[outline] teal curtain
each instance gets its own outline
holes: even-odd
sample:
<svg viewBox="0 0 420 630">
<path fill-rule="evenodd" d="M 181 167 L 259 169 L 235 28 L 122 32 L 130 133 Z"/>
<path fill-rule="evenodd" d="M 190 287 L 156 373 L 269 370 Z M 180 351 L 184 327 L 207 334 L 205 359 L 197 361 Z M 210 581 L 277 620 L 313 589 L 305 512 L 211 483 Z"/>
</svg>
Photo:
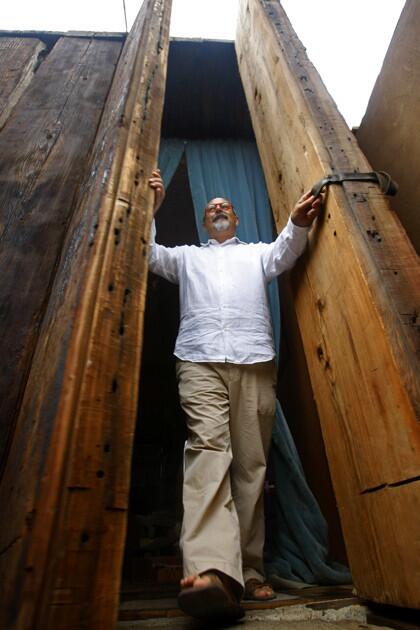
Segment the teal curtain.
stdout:
<svg viewBox="0 0 420 630">
<path fill-rule="evenodd" d="M 272 438 L 270 460 L 275 481 L 274 510 L 274 525 L 266 560 L 266 575 L 311 584 L 346 584 L 352 581 L 348 568 L 330 559 L 328 549 L 328 527 L 317 502 L 309 487 L 289 428 L 278 400 Z"/>
<path fill-rule="evenodd" d="M 283 579 L 313 584 L 339 584 L 352 582 L 347 568 L 328 559 L 328 535 L 327 524 L 309 487 L 292 437 L 278 400 L 273 434 L 270 463 L 275 480 L 274 525 L 266 563 L 267 574 Z M 201 241 L 205 242 L 207 237 L 202 225 L 203 211 L 208 200 L 220 196 L 232 201 L 240 220 L 237 233 L 239 238 L 246 242 L 271 242 L 273 238 L 272 215 L 260 160 L 255 143 L 242 141 L 221 141 L 216 140 L 198 141 L 162 140 L 160 159 L 165 184 L 167 186 L 185 149 L 187 159 L 187 166 L 198 231 Z M 280 308 L 277 283 L 273 281 L 269 287 L 269 296 L 276 349 L 280 347 Z"/>
<path fill-rule="evenodd" d="M 179 164 L 185 149 L 185 143 L 183 140 L 175 139 L 162 139 L 161 142 L 159 155 L 158 166 L 160 169 L 165 188 L 167 189 Z"/>
</svg>

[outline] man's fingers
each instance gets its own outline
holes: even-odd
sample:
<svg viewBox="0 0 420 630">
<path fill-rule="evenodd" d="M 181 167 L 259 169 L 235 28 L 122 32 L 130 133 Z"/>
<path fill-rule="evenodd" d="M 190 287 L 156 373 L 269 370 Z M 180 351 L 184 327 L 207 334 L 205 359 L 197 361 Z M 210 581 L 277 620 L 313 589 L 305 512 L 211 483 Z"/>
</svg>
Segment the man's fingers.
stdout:
<svg viewBox="0 0 420 630">
<path fill-rule="evenodd" d="M 315 217 L 319 215 L 321 211 L 322 207 L 322 203 L 316 203 L 318 204 L 313 204 L 312 206 L 307 213 L 308 216 L 311 217 Z"/>
<path fill-rule="evenodd" d="M 310 196 L 310 197 L 303 201 L 299 200 L 298 205 L 297 203 L 298 208 L 305 211 L 312 207 L 314 200 L 312 196 Z"/>
<path fill-rule="evenodd" d="M 302 206 L 311 205 L 317 204 L 322 205 L 323 200 L 323 196 L 321 195 L 320 195 L 316 197 L 312 194 L 310 190 L 306 192 L 299 198 L 299 199 L 297 203 Z"/>
<path fill-rule="evenodd" d="M 311 195 L 311 191 L 309 190 L 305 192 L 304 192 L 302 196 L 301 197 L 302 200 L 309 198 Z"/>
<path fill-rule="evenodd" d="M 323 201 L 321 197 L 315 197 L 311 195 L 305 200 L 299 204 L 302 208 L 317 208 L 321 207 Z"/>
<path fill-rule="evenodd" d="M 307 191 L 299 198 L 298 203 L 299 204 L 303 203 L 309 199 L 312 195 L 310 190 L 308 191 Z"/>
<path fill-rule="evenodd" d="M 159 186 L 163 188 L 163 182 L 161 179 L 157 178 L 151 178 L 148 180 L 150 185 L 154 187 Z"/>
</svg>

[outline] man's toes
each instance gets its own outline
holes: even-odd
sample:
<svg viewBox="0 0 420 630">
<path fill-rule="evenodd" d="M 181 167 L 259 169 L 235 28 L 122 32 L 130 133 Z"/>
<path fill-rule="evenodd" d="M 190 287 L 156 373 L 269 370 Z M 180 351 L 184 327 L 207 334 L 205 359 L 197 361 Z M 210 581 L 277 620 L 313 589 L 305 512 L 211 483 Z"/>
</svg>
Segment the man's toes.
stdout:
<svg viewBox="0 0 420 630">
<path fill-rule="evenodd" d="M 191 575 L 183 578 L 180 582 L 182 588 L 189 588 L 194 586 L 196 580 L 200 577 L 197 575 Z"/>
<path fill-rule="evenodd" d="M 274 596 L 274 592 L 272 588 L 268 586 L 265 586 L 261 588 L 257 588 L 255 591 L 255 596 L 260 599 L 268 599 L 273 597 Z"/>
<path fill-rule="evenodd" d="M 211 578 L 207 575 L 203 575 L 205 576 L 196 576 L 196 578 L 194 581 L 193 586 L 196 587 L 203 587 L 207 586 L 212 583 L 212 582 Z"/>
<path fill-rule="evenodd" d="M 270 584 L 262 582 L 261 580 L 255 578 L 251 578 L 245 582 L 245 587 L 244 598 L 256 601 L 263 601 L 273 599 L 276 597 L 273 589 Z"/>
<path fill-rule="evenodd" d="M 182 578 L 181 583 L 182 588 L 190 588 L 193 586 L 200 586 L 202 585 L 196 584 L 196 581 L 201 579 L 199 575 L 187 575 L 186 577 Z"/>
<path fill-rule="evenodd" d="M 182 589 L 191 588 L 199 588 L 206 587 L 213 583 L 215 583 L 221 586 L 223 585 L 219 577 L 213 574 L 207 573 L 201 576 L 199 575 L 192 575 L 184 577 L 180 582 Z"/>
</svg>

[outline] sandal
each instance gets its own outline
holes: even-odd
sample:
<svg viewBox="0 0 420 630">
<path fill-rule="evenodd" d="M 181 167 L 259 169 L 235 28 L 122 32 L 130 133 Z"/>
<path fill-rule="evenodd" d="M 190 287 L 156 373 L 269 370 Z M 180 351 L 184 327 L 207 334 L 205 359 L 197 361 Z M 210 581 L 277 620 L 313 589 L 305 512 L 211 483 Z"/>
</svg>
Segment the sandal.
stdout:
<svg viewBox="0 0 420 630">
<path fill-rule="evenodd" d="M 238 601 L 227 586 L 218 575 L 209 572 L 204 574 L 210 578 L 210 583 L 204 586 L 184 588 L 178 595 L 178 605 L 185 613 L 195 618 L 203 620 L 222 621 L 235 621 L 243 617 L 245 613 Z"/>
<path fill-rule="evenodd" d="M 245 583 L 244 595 L 244 599 L 249 600 L 261 602 L 272 600 L 276 598 L 276 595 L 271 585 L 256 578 L 249 578 Z M 256 595 L 256 591 L 261 589 L 269 589 L 270 593 L 265 596 L 260 596 Z"/>
</svg>

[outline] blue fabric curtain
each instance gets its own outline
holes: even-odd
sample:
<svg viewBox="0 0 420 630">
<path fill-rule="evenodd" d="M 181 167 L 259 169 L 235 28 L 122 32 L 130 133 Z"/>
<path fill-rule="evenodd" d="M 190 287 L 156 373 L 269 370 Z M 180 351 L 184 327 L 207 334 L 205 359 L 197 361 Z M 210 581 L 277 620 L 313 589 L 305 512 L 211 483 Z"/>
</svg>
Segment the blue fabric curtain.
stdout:
<svg viewBox="0 0 420 630">
<path fill-rule="evenodd" d="M 184 152 L 185 146 L 185 141 L 178 139 L 161 139 L 158 165 L 160 169 L 165 188 L 167 189 L 178 166 Z"/>
<path fill-rule="evenodd" d="M 271 242 L 273 238 L 273 229 L 270 206 L 259 156 L 254 143 L 243 142 L 209 140 L 207 141 L 191 141 L 186 145 L 187 165 L 191 191 L 195 211 L 197 227 L 201 242 L 209 240 L 202 224 L 204 209 L 209 200 L 216 197 L 224 197 L 230 200 L 239 216 L 238 238 L 246 242 Z M 273 326 L 275 347 L 279 349 L 280 337 L 280 309 L 277 285 L 272 282 L 268 289 Z"/>
<path fill-rule="evenodd" d="M 317 502 L 309 487 L 290 431 L 279 402 L 277 400 L 276 415 L 272 438 L 270 460 L 275 480 L 274 526 L 266 561 L 266 571 L 268 576 L 277 576 L 284 579 L 314 584 L 346 584 L 351 582 L 351 576 L 348 568 L 329 559 L 328 546 L 328 527 Z"/>
<path fill-rule="evenodd" d="M 328 559 L 328 536 L 327 525 L 318 505 L 307 483 L 295 445 L 278 400 L 271 450 L 271 464 L 275 480 L 274 526 L 271 546 L 266 564 L 267 574 L 290 580 L 314 584 L 337 584 L 351 582 L 351 577 L 347 568 Z M 202 225 L 203 212 L 208 200 L 220 196 L 229 199 L 237 210 L 240 221 L 237 232 L 239 238 L 246 242 L 271 242 L 273 238 L 272 216 L 263 173 L 255 143 L 242 141 L 172 141 L 162 140 L 161 146 L 160 163 L 165 185 L 168 185 L 185 148 L 187 157 L 187 166 L 198 231 L 201 241 L 206 241 L 207 237 Z M 280 346 L 280 310 L 277 283 L 273 281 L 268 289 L 276 347 Z"/>
</svg>

